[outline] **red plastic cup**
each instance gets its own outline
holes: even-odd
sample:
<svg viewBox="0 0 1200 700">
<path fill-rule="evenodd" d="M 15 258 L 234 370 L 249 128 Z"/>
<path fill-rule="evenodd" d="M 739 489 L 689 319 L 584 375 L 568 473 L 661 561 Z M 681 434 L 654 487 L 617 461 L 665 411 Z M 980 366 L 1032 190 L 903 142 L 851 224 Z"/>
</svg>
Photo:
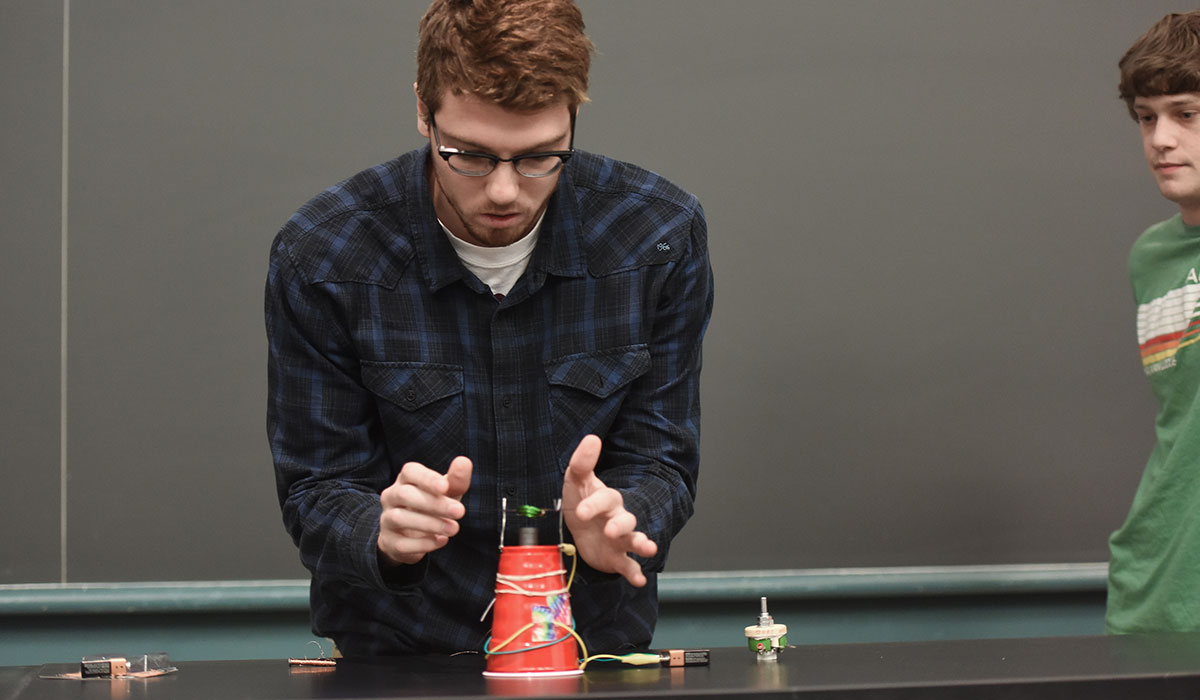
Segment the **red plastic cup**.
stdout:
<svg viewBox="0 0 1200 700">
<path fill-rule="evenodd" d="M 499 562 L 491 639 L 488 643 L 485 676 L 544 676 L 581 674 L 576 640 L 569 630 L 573 625 L 562 557 L 556 545 L 505 546 Z"/>
</svg>

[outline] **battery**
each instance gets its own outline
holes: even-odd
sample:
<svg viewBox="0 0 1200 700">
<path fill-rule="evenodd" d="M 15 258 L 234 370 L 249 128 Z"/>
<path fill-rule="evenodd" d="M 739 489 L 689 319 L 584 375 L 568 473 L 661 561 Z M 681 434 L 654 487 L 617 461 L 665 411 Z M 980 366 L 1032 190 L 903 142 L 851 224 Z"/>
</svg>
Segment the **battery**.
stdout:
<svg viewBox="0 0 1200 700">
<path fill-rule="evenodd" d="M 110 657 L 112 658 L 86 659 L 80 662 L 81 678 L 110 678 L 123 676 L 128 673 L 128 667 L 127 660 L 122 657 Z"/>
<path fill-rule="evenodd" d="M 710 651 L 707 649 L 672 649 L 668 650 L 663 650 L 658 652 L 663 665 L 671 667 L 701 665 L 707 665 L 709 662 Z"/>
</svg>

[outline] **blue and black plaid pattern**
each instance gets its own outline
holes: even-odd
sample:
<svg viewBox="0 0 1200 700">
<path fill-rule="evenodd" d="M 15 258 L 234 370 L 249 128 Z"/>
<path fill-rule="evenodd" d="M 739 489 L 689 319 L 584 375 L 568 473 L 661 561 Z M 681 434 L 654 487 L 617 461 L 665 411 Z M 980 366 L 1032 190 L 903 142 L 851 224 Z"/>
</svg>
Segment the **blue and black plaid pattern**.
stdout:
<svg viewBox="0 0 1200 700">
<path fill-rule="evenodd" d="M 659 555 L 644 563 L 651 582 L 642 590 L 581 564 L 570 598 L 577 625 L 590 650 L 614 650 L 648 645 L 658 616 L 654 573 L 662 569 L 670 541 L 692 513 L 699 462 L 701 343 L 714 303 L 705 218 L 697 200 L 652 172 L 582 151 L 565 166 L 547 212 L 530 267 L 507 296 L 499 300 L 461 264 L 438 225 L 424 172 L 428 146 L 358 174 L 319 195 L 293 215 L 273 242 L 266 293 L 269 370 L 268 428 L 284 521 L 312 575 L 311 603 L 314 632 L 334 638 L 347 656 L 480 650 L 492 623 L 480 619 L 492 598 L 499 555 L 500 502 L 546 506 L 561 495 L 562 476 L 575 445 L 589 432 L 603 438 L 599 478 L 621 490 L 641 529 L 659 544 Z M 415 566 L 381 570 L 377 557 L 379 495 L 408 460 L 442 471 L 460 453 L 474 460 L 461 533 Z"/>
</svg>

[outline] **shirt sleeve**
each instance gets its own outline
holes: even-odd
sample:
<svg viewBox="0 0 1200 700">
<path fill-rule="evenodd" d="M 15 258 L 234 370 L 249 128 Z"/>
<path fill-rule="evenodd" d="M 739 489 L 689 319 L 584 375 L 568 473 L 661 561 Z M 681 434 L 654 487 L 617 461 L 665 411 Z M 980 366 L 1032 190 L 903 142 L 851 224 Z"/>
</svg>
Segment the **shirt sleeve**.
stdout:
<svg viewBox="0 0 1200 700">
<path fill-rule="evenodd" d="M 655 572 L 663 569 L 671 539 L 680 531 L 693 512 L 699 466 L 701 344 L 713 309 L 713 278 L 707 246 L 707 228 L 702 208 L 697 204 L 690 225 L 685 252 L 671 265 L 656 304 L 650 348 L 651 368 L 635 382 L 619 416 L 606 436 L 597 472 L 604 483 L 621 491 L 626 509 L 636 516 L 639 529 L 658 544 L 658 554 L 642 563 L 645 570 Z"/>
<path fill-rule="evenodd" d="M 268 394 L 267 429 L 275 467 L 277 490 L 286 527 L 298 547 L 302 562 L 317 578 L 342 580 L 357 585 L 400 591 L 420 581 L 425 564 L 380 568 L 377 545 L 381 510 L 378 494 L 389 485 L 392 471 L 383 448 L 378 416 L 370 396 L 359 380 L 359 367 L 345 327 L 339 323 L 337 285 L 307 281 L 296 267 L 285 244 L 278 238 L 272 251 L 265 295 L 265 313 L 268 342 Z"/>
</svg>

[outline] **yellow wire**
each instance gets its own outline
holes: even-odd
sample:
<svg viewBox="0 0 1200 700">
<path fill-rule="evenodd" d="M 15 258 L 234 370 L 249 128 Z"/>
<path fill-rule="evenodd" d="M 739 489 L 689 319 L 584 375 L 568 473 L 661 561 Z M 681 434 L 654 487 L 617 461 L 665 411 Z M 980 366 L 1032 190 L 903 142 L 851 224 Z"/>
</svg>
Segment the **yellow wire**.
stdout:
<svg viewBox="0 0 1200 700">
<path fill-rule="evenodd" d="M 581 664 L 581 668 L 585 667 L 588 662 L 595 660 L 608 659 L 617 660 L 624 664 L 636 666 L 657 665 L 661 663 L 662 659 L 658 654 L 648 653 L 631 653 L 624 655 L 598 654 L 588 658 Z"/>
<path fill-rule="evenodd" d="M 564 554 L 572 558 L 572 565 L 566 588 L 569 590 L 572 585 L 578 559 L 575 546 L 564 542 L 560 547 Z"/>
<path fill-rule="evenodd" d="M 567 630 L 573 636 L 574 636 L 579 645 L 583 657 L 587 658 L 587 651 L 586 646 L 579 634 L 571 627 L 554 621 L 554 624 Z M 582 669 L 584 664 L 580 664 L 580 668 Z"/>
<path fill-rule="evenodd" d="M 485 654 L 490 655 L 499 651 L 512 642 L 523 633 L 533 627 L 537 623 L 531 622 L 518 630 L 506 640 L 490 649 L 485 648 Z"/>
<path fill-rule="evenodd" d="M 580 665 L 580 669 L 585 669 L 588 663 L 595 660 L 609 659 L 620 660 L 619 656 L 608 654 L 598 654 L 593 656 L 585 658 Z"/>
<path fill-rule="evenodd" d="M 633 653 L 621 656 L 609 654 L 600 654 L 589 656 L 587 650 L 586 645 L 579 634 L 570 626 L 554 621 L 553 624 L 564 629 L 575 638 L 580 648 L 583 657 L 579 664 L 580 670 L 586 670 L 587 665 L 592 661 L 606 659 L 617 660 L 629 665 L 640 666 L 660 663 L 661 659 L 657 654 L 643 653 Z M 513 641 L 523 633 L 535 625 L 535 623 L 529 623 L 520 629 L 507 639 L 490 649 L 485 648 L 485 654 L 492 654 L 498 652 Z"/>
</svg>

